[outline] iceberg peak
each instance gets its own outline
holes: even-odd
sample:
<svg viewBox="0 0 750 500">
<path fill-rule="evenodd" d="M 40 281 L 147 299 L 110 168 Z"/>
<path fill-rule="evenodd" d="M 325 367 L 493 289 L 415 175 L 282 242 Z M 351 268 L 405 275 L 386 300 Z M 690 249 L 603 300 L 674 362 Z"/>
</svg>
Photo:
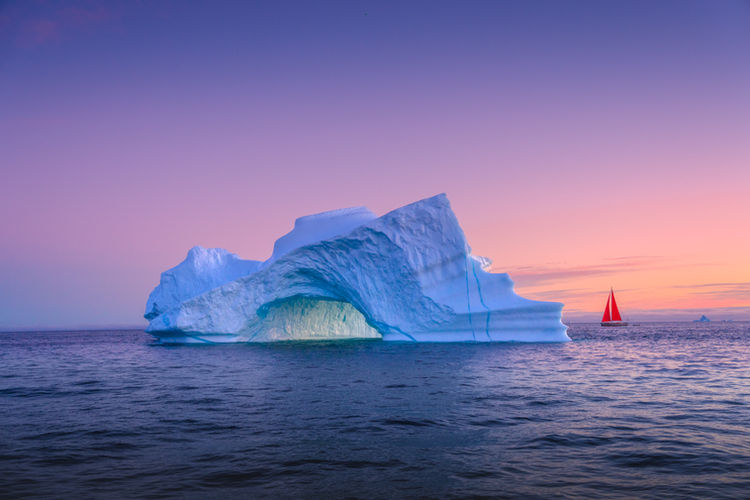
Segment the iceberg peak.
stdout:
<svg viewBox="0 0 750 500">
<path fill-rule="evenodd" d="M 261 262 L 241 259 L 236 255 L 222 248 L 205 248 L 201 246 L 194 246 L 188 252 L 185 260 L 176 266 L 162 273 L 159 285 L 153 290 L 148 299 L 144 317 L 150 320 L 185 301 L 240 277 L 253 273 L 259 268 Z"/>
<path fill-rule="evenodd" d="M 365 207 L 351 207 L 318 213 L 297 218 L 291 231 L 278 239 L 275 243 L 272 255 L 268 261 L 269 263 L 298 248 L 327 239 L 344 234 L 376 218 L 375 214 Z"/>
</svg>

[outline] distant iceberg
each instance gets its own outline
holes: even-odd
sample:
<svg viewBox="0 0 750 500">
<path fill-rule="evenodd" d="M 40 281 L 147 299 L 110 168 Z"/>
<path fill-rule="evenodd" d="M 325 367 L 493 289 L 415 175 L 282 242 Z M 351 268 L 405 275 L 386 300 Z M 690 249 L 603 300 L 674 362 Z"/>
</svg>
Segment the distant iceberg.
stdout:
<svg viewBox="0 0 750 500">
<path fill-rule="evenodd" d="M 463 233 L 444 193 L 400 208 L 379 217 L 363 207 L 344 209 L 298 218 L 292 231 L 277 240 L 271 258 L 264 262 L 241 259 L 227 250 L 193 247 L 184 262 L 162 274 L 160 283 L 148 298 L 145 316 L 150 322 L 147 331 L 164 343 L 262 342 L 288 340 L 363 338 L 381 338 L 386 341 L 471 342 L 510 341 L 554 342 L 570 340 L 561 321 L 562 303 L 527 300 L 515 294 L 508 274 L 486 272 L 491 260 L 472 255 Z"/>
</svg>

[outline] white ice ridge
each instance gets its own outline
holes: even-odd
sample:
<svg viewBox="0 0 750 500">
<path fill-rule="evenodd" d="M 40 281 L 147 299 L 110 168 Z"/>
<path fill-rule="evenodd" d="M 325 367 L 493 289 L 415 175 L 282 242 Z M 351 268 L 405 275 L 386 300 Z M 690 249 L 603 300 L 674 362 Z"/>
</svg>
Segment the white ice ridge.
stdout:
<svg viewBox="0 0 750 500">
<path fill-rule="evenodd" d="M 364 207 L 332 211 L 297 219 L 294 229 L 276 242 L 272 257 L 264 262 L 244 261 L 224 250 L 193 248 L 184 263 L 162 274 L 162 281 L 150 295 L 145 316 L 151 321 L 147 331 L 166 343 L 259 342 L 282 340 L 350 338 L 381 338 L 387 341 L 475 342 L 504 341 L 568 341 L 567 328 L 561 321 L 562 303 L 527 300 L 513 293 L 513 283 L 506 273 L 488 273 L 489 259 L 472 255 L 463 233 L 444 193 L 408 205 L 377 217 Z M 214 252 L 224 259 L 202 257 Z M 196 261 L 211 262 L 198 267 Z"/>
</svg>

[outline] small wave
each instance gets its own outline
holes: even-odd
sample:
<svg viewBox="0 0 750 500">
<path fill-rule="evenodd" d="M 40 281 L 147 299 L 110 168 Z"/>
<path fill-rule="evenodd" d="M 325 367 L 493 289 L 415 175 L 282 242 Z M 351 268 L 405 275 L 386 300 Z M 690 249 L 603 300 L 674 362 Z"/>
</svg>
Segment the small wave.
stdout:
<svg viewBox="0 0 750 500">
<path fill-rule="evenodd" d="M 600 436 L 587 436 L 572 434 L 561 435 L 559 434 L 552 434 L 532 439 L 527 444 L 517 447 L 521 449 L 535 449 L 565 447 L 595 447 L 610 444 L 613 440 L 612 438 Z"/>
<path fill-rule="evenodd" d="M 202 476 L 199 480 L 199 484 L 212 487 L 236 487 L 260 482 L 265 480 L 275 474 L 274 469 L 267 467 L 258 467 L 244 470 L 226 471 L 213 472 Z"/>
<path fill-rule="evenodd" d="M 433 420 L 427 419 L 414 420 L 408 419 L 385 419 L 381 421 L 384 425 L 391 426 L 423 427 L 439 426 L 443 425 Z"/>
<path fill-rule="evenodd" d="M 217 462 L 219 463 L 231 461 L 234 457 L 232 455 L 224 454 L 219 454 L 213 453 L 211 454 L 206 454 L 197 456 L 193 460 L 199 463 L 208 463 Z"/>
<path fill-rule="evenodd" d="M 149 446 L 144 444 L 139 444 L 141 445 L 125 442 L 111 442 L 97 445 L 90 448 L 91 450 L 100 451 L 120 451 L 146 448 Z"/>
<path fill-rule="evenodd" d="M 353 426 L 342 428 L 339 432 L 343 434 L 349 434 L 372 433 L 378 433 L 387 432 L 386 428 L 376 425 L 362 425 L 360 426 Z"/>
<path fill-rule="evenodd" d="M 457 476 L 466 479 L 483 479 L 488 478 L 497 477 L 499 474 L 497 470 L 485 469 L 484 470 L 480 470 L 460 472 L 456 473 Z"/>
<path fill-rule="evenodd" d="M 84 381 L 75 382 L 71 385 L 78 386 L 85 386 L 99 384 L 102 382 L 98 380 L 86 380 Z"/>
<path fill-rule="evenodd" d="M 373 467 L 378 468 L 384 468 L 397 467 L 405 465 L 402 461 L 394 459 L 386 460 L 334 460 L 326 459 L 307 458 L 285 461 L 280 463 L 281 466 L 295 468 L 311 465 L 318 467 L 319 466 L 342 467 L 350 469 L 361 469 Z"/>
<path fill-rule="evenodd" d="M 470 420 L 468 424 L 479 427 L 506 427 L 519 425 L 519 421 L 510 419 L 486 419 L 482 420 Z"/>
<path fill-rule="evenodd" d="M 99 437 L 119 438 L 136 437 L 140 436 L 141 432 L 121 430 L 101 429 L 95 429 L 84 432 L 84 434 L 88 436 Z"/>
<path fill-rule="evenodd" d="M 43 466 L 65 466 L 76 465 L 95 462 L 98 458 L 96 456 L 89 453 L 84 454 L 82 453 L 72 453 L 68 454 L 56 454 L 40 458 L 34 461 L 35 464 Z"/>
<path fill-rule="evenodd" d="M 607 458 L 619 466 L 635 468 L 667 468 L 678 467 L 686 473 L 690 471 L 690 464 L 694 467 L 700 468 L 699 461 L 703 458 L 699 455 L 691 454 L 676 454 L 654 453 L 631 452 L 611 455 Z"/>
<path fill-rule="evenodd" d="M 55 440 L 61 437 L 65 437 L 77 434 L 77 431 L 49 431 L 36 434 L 29 435 L 21 437 L 20 439 L 25 440 Z"/>
</svg>

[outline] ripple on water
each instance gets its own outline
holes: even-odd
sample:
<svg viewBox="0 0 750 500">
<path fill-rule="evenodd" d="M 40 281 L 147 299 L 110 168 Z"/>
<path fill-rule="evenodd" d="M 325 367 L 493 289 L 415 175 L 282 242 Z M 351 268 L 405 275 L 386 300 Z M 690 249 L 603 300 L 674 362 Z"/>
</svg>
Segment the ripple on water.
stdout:
<svg viewBox="0 0 750 500">
<path fill-rule="evenodd" d="M 0 335 L 0 496 L 63 498 L 214 498 L 467 498 L 664 498 L 744 498 L 750 490 L 750 375 L 750 324 L 647 324 L 611 332 L 594 325 L 571 325 L 572 342 L 564 345 L 534 344 L 397 345 L 378 342 L 297 344 L 281 346 L 231 345 L 192 349 L 154 345 L 144 332 L 55 332 Z"/>
</svg>

